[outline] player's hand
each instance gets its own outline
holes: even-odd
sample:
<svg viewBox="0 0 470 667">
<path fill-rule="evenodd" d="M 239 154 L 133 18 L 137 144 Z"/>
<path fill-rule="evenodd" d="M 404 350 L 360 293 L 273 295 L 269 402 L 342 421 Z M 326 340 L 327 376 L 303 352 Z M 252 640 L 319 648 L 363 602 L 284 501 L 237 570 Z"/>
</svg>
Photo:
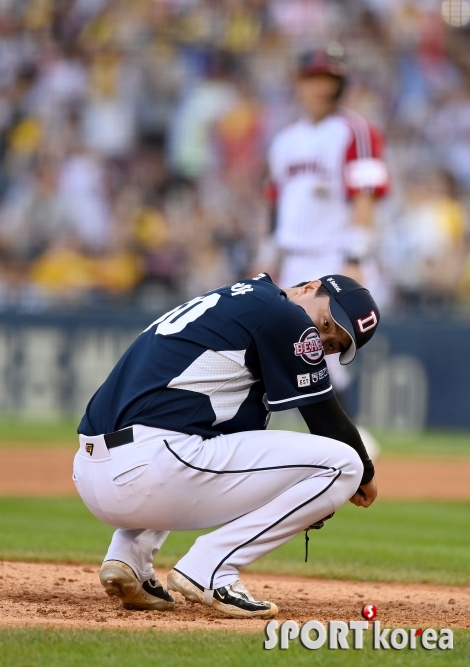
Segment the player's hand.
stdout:
<svg viewBox="0 0 470 667">
<path fill-rule="evenodd" d="M 359 507 L 368 508 L 375 500 L 377 496 L 377 485 L 374 477 L 368 483 L 361 486 L 358 490 L 349 501 Z"/>
</svg>

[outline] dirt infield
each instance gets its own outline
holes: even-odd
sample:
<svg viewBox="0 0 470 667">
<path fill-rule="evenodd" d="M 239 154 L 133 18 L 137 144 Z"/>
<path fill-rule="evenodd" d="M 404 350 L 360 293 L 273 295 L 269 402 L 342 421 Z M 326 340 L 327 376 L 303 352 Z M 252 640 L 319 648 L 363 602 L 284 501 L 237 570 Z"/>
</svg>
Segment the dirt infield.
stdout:
<svg viewBox="0 0 470 667">
<path fill-rule="evenodd" d="M 89 628 L 120 628 L 139 629 L 156 628 L 166 630 L 211 629 L 262 632 L 267 621 L 227 619 L 208 607 L 185 602 L 182 596 L 175 594 L 177 605 L 173 612 L 139 612 L 122 610 L 117 600 L 108 599 L 98 580 L 99 567 L 93 566 L 0 562 L 0 625 L 5 626 L 45 625 L 52 627 Z M 419 584 L 371 583 L 323 580 L 246 573 L 243 577 L 244 582 L 255 597 L 270 599 L 278 604 L 280 611 L 277 619 L 281 622 L 289 618 L 301 623 L 314 618 L 324 623 L 330 620 L 352 620 L 361 618 L 361 608 L 370 602 L 377 606 L 382 627 L 435 627 L 470 628 L 470 587 L 456 587 Z M 161 581 L 166 581 L 166 572 L 157 571 Z"/>
<path fill-rule="evenodd" d="M 380 498 L 470 500 L 470 459 L 423 460 L 414 458 L 400 459 L 382 457 L 376 464 Z M 43 449 L 9 448 L 0 450 L 0 496 L 67 496 L 76 494 L 71 475 L 74 452 L 70 450 L 54 449 Z M 451 480 L 451 483 L 442 484 L 442 480 Z"/>
</svg>

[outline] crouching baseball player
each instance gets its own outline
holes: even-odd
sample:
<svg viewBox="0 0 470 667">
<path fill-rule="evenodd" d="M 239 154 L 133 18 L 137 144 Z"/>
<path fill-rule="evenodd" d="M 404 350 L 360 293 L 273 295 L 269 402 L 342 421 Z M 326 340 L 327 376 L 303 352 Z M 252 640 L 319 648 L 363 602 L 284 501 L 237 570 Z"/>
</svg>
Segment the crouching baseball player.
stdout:
<svg viewBox="0 0 470 667">
<path fill-rule="evenodd" d="M 212 606 L 226 616 L 270 618 L 279 612 L 274 602 L 255 600 L 239 580 L 239 569 L 267 554 L 349 501 L 366 508 L 376 499 L 375 471 L 357 430 L 340 407 L 329 380 L 324 354 L 340 353 L 340 361 L 346 365 L 374 333 L 379 321 L 379 311 L 369 292 L 351 279 L 337 274 L 285 289 L 278 288 L 265 273 L 255 278 L 210 292 L 163 315 L 138 336 L 92 399 L 79 426 L 80 446 L 75 458 L 73 478 L 84 503 L 97 518 L 117 528 L 101 568 L 100 579 L 108 595 L 119 597 L 125 608 L 171 610 L 175 601 L 154 575 L 153 560 L 171 530 L 189 530 L 223 526 L 199 538 L 168 575 L 167 589 L 180 592 L 186 599 Z M 298 406 L 312 434 L 266 430 L 270 412 Z"/>
</svg>

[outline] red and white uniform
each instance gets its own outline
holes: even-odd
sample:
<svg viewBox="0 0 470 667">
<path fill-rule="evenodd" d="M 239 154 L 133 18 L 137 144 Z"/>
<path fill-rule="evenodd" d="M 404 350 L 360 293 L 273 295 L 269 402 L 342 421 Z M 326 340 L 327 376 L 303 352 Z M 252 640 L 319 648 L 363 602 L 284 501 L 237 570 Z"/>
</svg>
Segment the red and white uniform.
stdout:
<svg viewBox="0 0 470 667">
<path fill-rule="evenodd" d="M 381 134 L 356 112 L 341 110 L 316 123 L 303 118 L 283 130 L 273 140 L 268 156 L 271 181 L 267 196 L 277 205 L 276 227 L 274 238 L 283 255 L 279 284 L 287 286 L 328 274 L 341 272 L 345 258 L 352 254 L 363 254 L 361 230 L 351 225 L 350 198 L 362 191 L 370 192 L 379 197 L 387 193 L 389 185 L 388 173 L 383 157 L 383 142 Z"/>
</svg>

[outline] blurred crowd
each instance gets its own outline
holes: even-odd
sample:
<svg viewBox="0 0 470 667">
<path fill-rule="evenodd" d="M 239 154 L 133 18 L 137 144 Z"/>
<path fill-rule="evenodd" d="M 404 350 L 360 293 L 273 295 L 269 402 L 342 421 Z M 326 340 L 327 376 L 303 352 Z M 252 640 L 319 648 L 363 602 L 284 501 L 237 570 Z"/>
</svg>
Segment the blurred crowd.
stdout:
<svg viewBox="0 0 470 667">
<path fill-rule="evenodd" d="M 344 102 L 381 128 L 387 139 L 387 159 L 392 177 L 392 192 L 378 211 L 379 255 L 385 280 L 389 283 L 389 307 L 436 308 L 470 304 L 470 249 L 468 233 L 470 178 L 470 22 L 443 16 L 446 3 L 432 0 L 0 0 L 0 309 L 39 309 L 53 306 L 122 304 L 157 309 L 249 275 L 268 225 L 263 189 L 266 150 L 274 134 L 299 114 L 292 91 L 292 66 L 300 52 L 326 40 L 337 40 L 345 46 L 351 72 Z"/>
</svg>

